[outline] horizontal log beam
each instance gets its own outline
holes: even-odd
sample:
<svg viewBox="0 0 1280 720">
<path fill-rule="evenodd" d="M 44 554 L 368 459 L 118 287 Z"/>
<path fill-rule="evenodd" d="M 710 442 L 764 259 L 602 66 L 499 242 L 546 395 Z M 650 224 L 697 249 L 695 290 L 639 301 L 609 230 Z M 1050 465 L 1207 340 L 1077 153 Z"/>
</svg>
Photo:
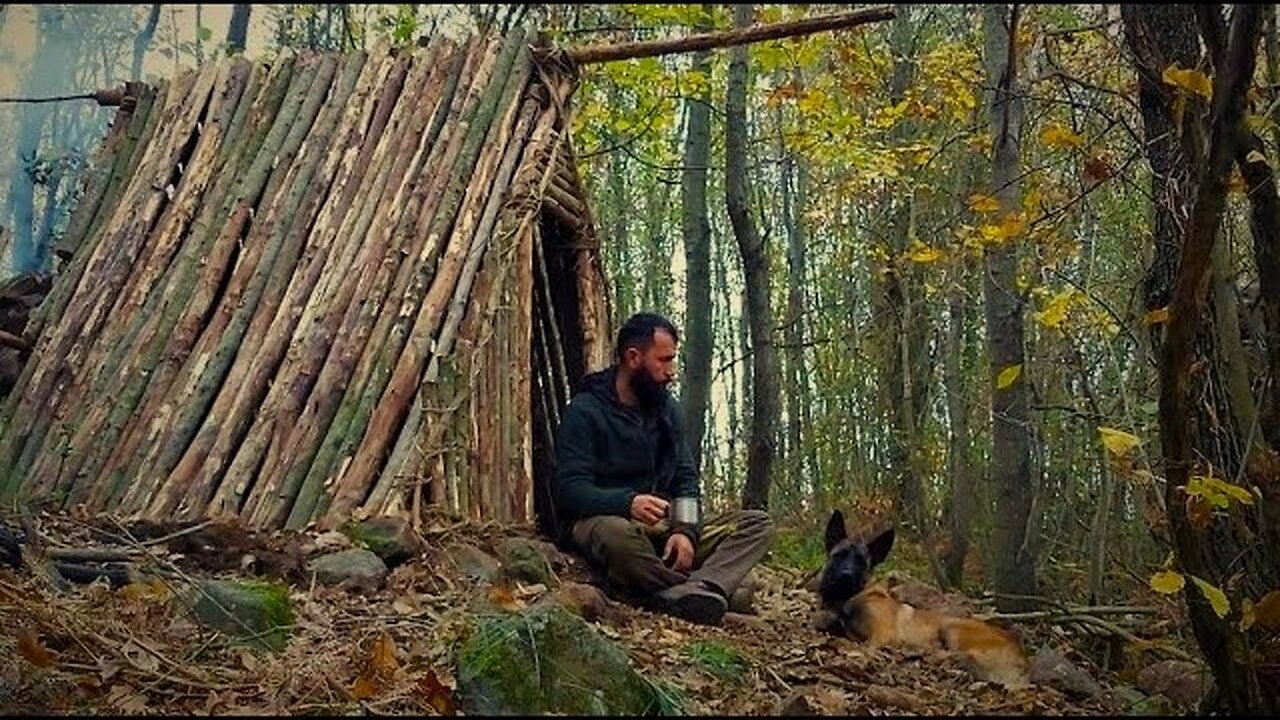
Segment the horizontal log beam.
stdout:
<svg viewBox="0 0 1280 720">
<path fill-rule="evenodd" d="M 0 329 L 0 346 L 4 346 L 12 348 L 25 353 L 31 349 L 31 343 L 22 338 Z"/>
<path fill-rule="evenodd" d="M 567 49 L 566 56 L 579 65 L 730 47 L 740 45 L 843 29 L 894 18 L 896 12 L 889 6 L 877 6 L 860 10 L 763 25 L 742 29 L 704 33 L 683 38 L 589 46 Z"/>
</svg>

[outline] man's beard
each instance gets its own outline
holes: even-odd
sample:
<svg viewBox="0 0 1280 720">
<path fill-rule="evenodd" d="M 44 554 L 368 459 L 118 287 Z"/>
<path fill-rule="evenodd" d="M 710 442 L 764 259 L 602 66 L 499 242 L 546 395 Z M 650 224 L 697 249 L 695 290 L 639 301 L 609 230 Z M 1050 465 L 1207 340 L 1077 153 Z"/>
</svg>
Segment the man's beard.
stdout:
<svg viewBox="0 0 1280 720">
<path fill-rule="evenodd" d="M 661 406 L 668 394 L 665 384 L 661 384 L 653 380 L 649 373 L 640 372 L 632 375 L 630 382 L 631 387 L 642 407 L 650 409 Z"/>
</svg>

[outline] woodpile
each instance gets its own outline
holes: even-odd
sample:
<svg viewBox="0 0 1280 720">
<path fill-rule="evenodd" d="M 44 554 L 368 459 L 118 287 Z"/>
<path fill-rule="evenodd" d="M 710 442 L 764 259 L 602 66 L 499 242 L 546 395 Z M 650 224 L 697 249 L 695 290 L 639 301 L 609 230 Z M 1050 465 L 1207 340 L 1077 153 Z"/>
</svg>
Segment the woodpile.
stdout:
<svg viewBox="0 0 1280 720">
<path fill-rule="evenodd" d="M 576 379 L 607 362 L 609 334 L 598 245 L 568 139 L 568 106 L 575 74 L 555 53 L 534 52 L 531 33 L 519 30 L 456 44 L 439 37 L 411 54 L 296 54 L 267 65 L 229 58 L 138 92 L 117 111 L 61 245 L 71 258 L 26 328 L 32 354 L 0 413 L 0 497 L 155 520 L 233 516 L 256 528 L 335 526 L 354 516 L 418 511 L 428 502 L 475 519 L 529 520 L 550 460 L 551 434 Z"/>
</svg>

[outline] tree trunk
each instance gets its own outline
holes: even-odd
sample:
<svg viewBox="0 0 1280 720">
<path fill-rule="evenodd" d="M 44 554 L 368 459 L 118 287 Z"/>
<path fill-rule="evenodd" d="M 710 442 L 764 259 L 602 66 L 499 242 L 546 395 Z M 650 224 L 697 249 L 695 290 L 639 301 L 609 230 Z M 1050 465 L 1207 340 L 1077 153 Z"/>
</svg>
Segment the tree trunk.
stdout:
<svg viewBox="0 0 1280 720">
<path fill-rule="evenodd" d="M 245 52 L 247 35 L 252 6 L 251 4 L 234 4 L 228 30 L 226 43 L 228 56 Z"/>
<path fill-rule="evenodd" d="M 778 374 L 774 345 L 771 336 L 774 325 L 770 299 L 768 257 L 764 243 L 753 223 L 748 203 L 747 132 L 746 96 L 748 71 L 746 48 L 738 47 L 731 51 L 727 95 L 726 140 L 726 197 L 728 210 L 742 258 L 746 296 L 746 312 L 750 325 L 752 360 L 752 416 L 746 480 L 743 491 L 743 507 L 749 509 L 768 509 L 770 472 L 774 454 L 775 428 L 779 412 Z M 752 19 L 752 4 L 741 4 L 734 7 L 735 27 L 748 27 Z"/>
<path fill-rule="evenodd" d="M 688 126 L 685 142 L 681 192 L 682 208 L 682 228 L 686 265 L 686 286 L 685 369 L 681 395 L 685 436 L 692 454 L 695 468 L 702 469 L 702 449 L 707 420 L 713 350 L 711 287 L 711 232 L 707 212 L 707 184 L 711 142 L 710 92 L 708 83 L 700 97 L 687 99 Z M 693 71 L 710 76 L 710 52 L 698 52 L 693 57 Z M 712 7 L 704 4 L 703 10 L 709 17 Z"/>
<path fill-rule="evenodd" d="M 1173 243 L 1174 257 L 1166 263 L 1177 270 L 1174 281 L 1165 287 L 1169 310 L 1167 334 L 1160 356 L 1160 418 L 1165 467 L 1165 499 L 1179 567 L 1185 573 L 1226 591 L 1234 609 L 1246 598 L 1257 599 L 1280 584 L 1275 548 L 1280 516 L 1272 471 L 1257 464 L 1243 468 L 1230 440 L 1234 413 L 1222 379 L 1209 369 L 1219 367 L 1215 353 L 1212 308 L 1205 308 L 1214 259 L 1214 247 L 1225 206 L 1227 175 L 1241 151 L 1245 93 L 1252 80 L 1262 19 L 1260 6 L 1237 5 L 1228 37 L 1215 5 L 1198 17 L 1213 59 L 1213 96 L 1207 144 L 1184 143 L 1182 165 L 1201 169 L 1195 191 L 1169 195 L 1174 177 L 1160 174 L 1156 162 L 1169 159 L 1148 145 L 1157 185 L 1157 214 L 1163 197 L 1177 200 L 1170 208 L 1186 225 L 1157 240 Z M 1235 614 L 1219 619 L 1196 584 L 1188 581 L 1185 592 L 1192 627 L 1215 679 L 1214 709 L 1273 716 L 1280 707 L 1280 679 L 1275 672 L 1275 649 L 1255 629 L 1242 634 Z M 1144 86 L 1144 122 L 1148 139 L 1174 122 L 1165 113 L 1167 97 L 1158 82 L 1172 46 L 1195 57 L 1194 11 L 1167 6 L 1123 6 L 1126 33 Z M 1233 479 L 1240 475 L 1258 483 L 1262 498 L 1260 512 L 1237 504 L 1217 518 L 1203 511 L 1204 499 L 1185 492 L 1193 473 Z M 1206 136 L 1202 122 L 1183 114 L 1191 135 Z"/>
<path fill-rule="evenodd" d="M 159 20 L 161 8 L 161 4 L 151 4 L 147 20 L 143 27 L 134 40 L 130 77 L 134 81 L 141 81 L 142 66 L 146 51 L 152 40 Z"/>
<path fill-rule="evenodd" d="M 961 276 L 953 282 L 949 300 L 949 318 L 944 366 L 948 419 L 950 427 L 948 473 L 950 479 L 949 524 L 949 541 L 941 562 L 945 581 L 952 588 L 962 588 L 964 563 L 969 547 L 969 533 L 973 512 L 973 478 L 969 460 L 970 435 L 969 422 L 969 407 L 964 362 L 966 342 L 965 338 L 970 312 L 967 294 L 970 262 L 966 259 L 960 267 Z"/>
<path fill-rule="evenodd" d="M 1024 364 L 1024 299 L 1016 285 L 1017 265 L 1017 238 L 985 250 L 984 294 L 992 401 L 992 478 L 997 494 L 993 539 L 995 562 L 994 584 L 996 591 L 1005 595 L 1034 595 L 1036 591 L 1035 560 L 1032 554 L 1029 522 L 1032 506 L 1030 442 L 1026 378 Z M 993 138 L 993 189 L 1004 217 L 1019 211 L 1021 203 L 1018 182 L 1020 171 L 1020 144 L 1024 109 L 1017 81 L 1016 52 L 1013 41 L 1017 33 L 1018 7 L 995 3 L 984 7 L 984 56 L 989 86 L 993 88 L 989 101 Z M 996 606 L 1002 611 L 1016 612 L 1025 608 L 1025 602 L 1003 596 Z"/>
</svg>

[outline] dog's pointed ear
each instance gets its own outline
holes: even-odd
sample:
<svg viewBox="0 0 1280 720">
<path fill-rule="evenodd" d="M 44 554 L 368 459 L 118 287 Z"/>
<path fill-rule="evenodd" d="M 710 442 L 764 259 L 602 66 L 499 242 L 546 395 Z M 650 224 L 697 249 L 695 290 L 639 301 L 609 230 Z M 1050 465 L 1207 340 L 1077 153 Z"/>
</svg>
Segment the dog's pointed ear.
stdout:
<svg viewBox="0 0 1280 720">
<path fill-rule="evenodd" d="M 873 567 L 883 562 L 889 553 L 893 545 L 895 537 L 895 531 L 892 526 L 871 540 L 867 545 L 871 563 Z"/>
<path fill-rule="evenodd" d="M 825 549 L 829 553 L 833 547 L 848 537 L 848 533 L 845 524 L 843 515 L 839 509 L 833 511 L 828 521 L 825 533 Z"/>
</svg>

